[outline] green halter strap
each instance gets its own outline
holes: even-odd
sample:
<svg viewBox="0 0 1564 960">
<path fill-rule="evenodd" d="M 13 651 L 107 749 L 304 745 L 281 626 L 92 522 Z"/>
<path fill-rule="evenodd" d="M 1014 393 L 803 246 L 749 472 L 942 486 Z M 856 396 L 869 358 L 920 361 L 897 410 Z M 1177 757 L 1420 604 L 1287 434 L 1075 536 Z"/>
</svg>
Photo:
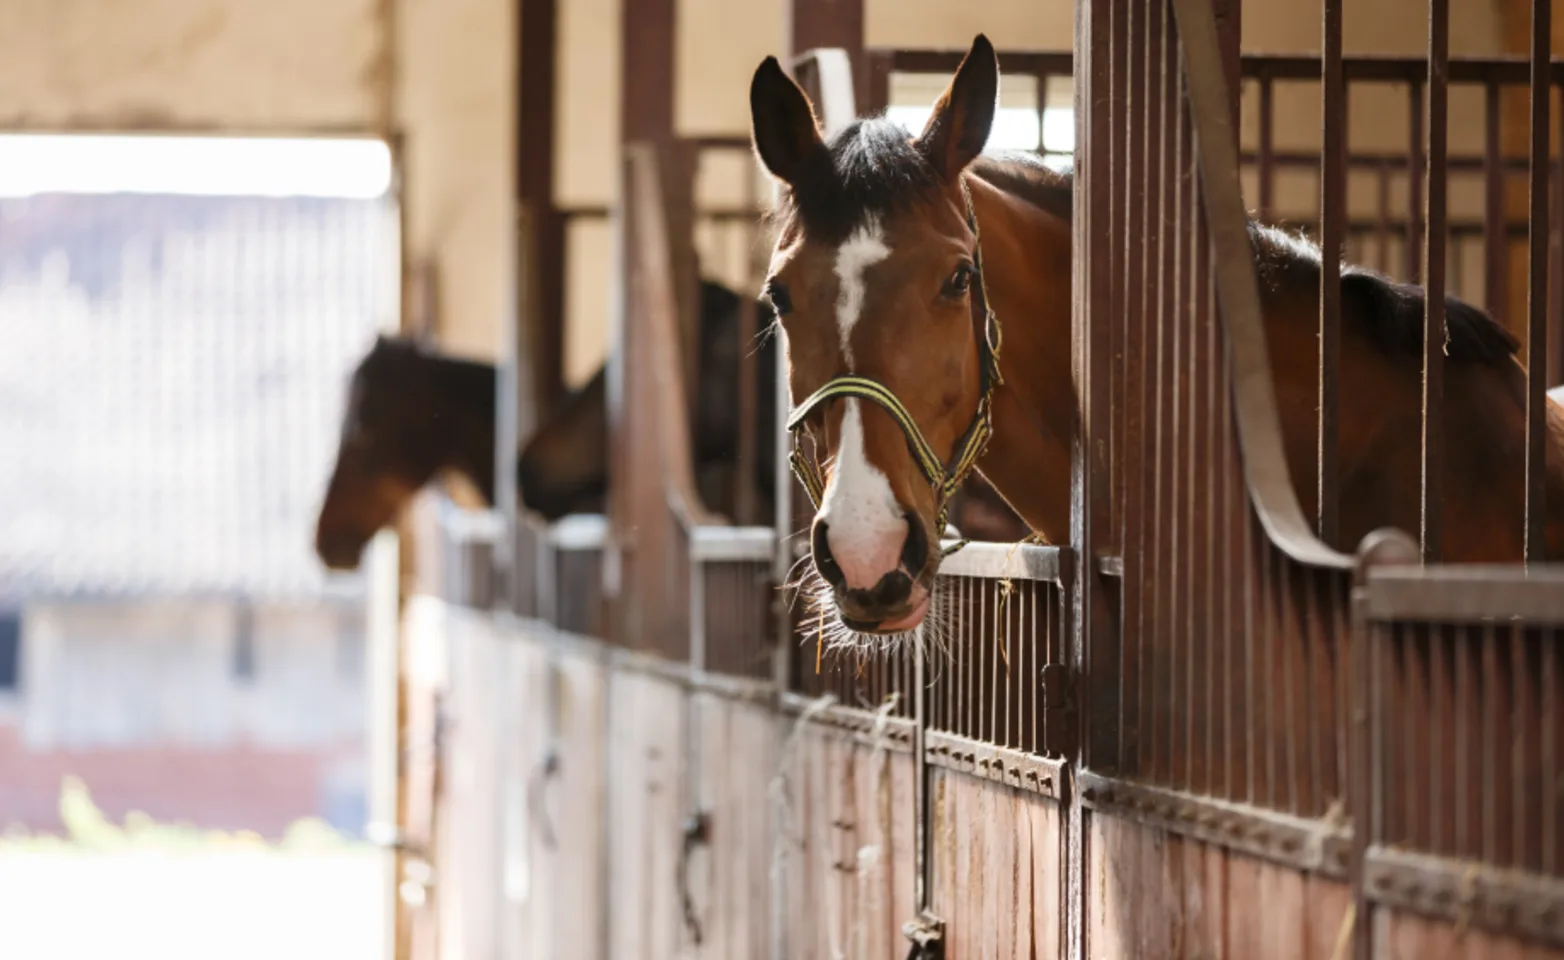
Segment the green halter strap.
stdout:
<svg viewBox="0 0 1564 960">
<path fill-rule="evenodd" d="M 839 398 L 856 398 L 871 401 L 886 411 L 902 431 L 913 459 L 935 492 L 938 531 L 945 530 L 949 502 L 986 448 L 992 433 L 992 397 L 994 389 L 1003 382 L 998 368 L 1002 329 L 986 294 L 978 223 L 969 187 L 963 177 L 961 186 L 968 224 L 974 235 L 974 274 L 971 290 L 974 318 L 979 321 L 978 337 L 980 394 L 973 420 L 955 446 L 950 465 L 943 464 L 906 408 L 890 389 L 872 378 L 848 374 L 829 381 L 792 410 L 786 423 L 795 445 L 788 461 L 817 511 L 823 498 L 824 480 L 817 461 L 801 451 L 798 435 L 808 417 L 828 401 Z M 966 543 L 962 540 L 946 552 L 954 552 Z"/>
</svg>

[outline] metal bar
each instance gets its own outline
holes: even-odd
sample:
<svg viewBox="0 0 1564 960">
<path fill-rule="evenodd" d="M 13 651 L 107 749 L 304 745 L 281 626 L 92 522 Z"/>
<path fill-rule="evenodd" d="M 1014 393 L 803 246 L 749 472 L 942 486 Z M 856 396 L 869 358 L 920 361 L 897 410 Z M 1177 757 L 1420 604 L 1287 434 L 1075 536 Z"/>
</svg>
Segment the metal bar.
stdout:
<svg viewBox="0 0 1564 960">
<path fill-rule="evenodd" d="M 1374 570 L 1368 580 L 1368 612 L 1372 619 L 1379 620 L 1479 623 L 1490 620 L 1508 619 L 1549 626 L 1564 625 L 1564 565 L 1534 566 L 1523 573 L 1503 567 L 1480 565 L 1443 565 L 1436 568 L 1387 568 Z"/>
<path fill-rule="evenodd" d="M 1144 546 L 1149 524 L 1143 522 L 1145 491 L 1143 463 L 1144 381 L 1143 370 L 1148 327 L 1146 274 L 1150 232 L 1148 199 L 1157 186 L 1148 173 L 1151 144 L 1148 119 L 1151 101 L 1146 37 L 1151 5 L 1129 3 L 1127 20 L 1129 73 L 1124 110 L 1128 132 L 1125 173 L 1128 191 L 1123 232 L 1126 275 L 1123 305 L 1124 338 L 1120 378 L 1115 387 L 1125 396 L 1121 402 L 1119 479 L 1122 487 L 1120 527 L 1121 562 L 1127 569 L 1120 579 L 1141 583 L 1146 561 Z M 1136 770 L 1139 720 L 1140 646 L 1144 639 L 1143 590 L 1125 590 L 1121 584 L 1119 677 L 1117 691 L 1119 727 L 1113 762 L 1119 770 Z"/>
<path fill-rule="evenodd" d="M 1345 80 L 1350 83 L 1406 83 L 1426 75 L 1427 61 L 1420 57 L 1373 55 L 1358 55 L 1343 58 Z M 1482 84 L 1490 81 L 1517 86 L 1528 83 L 1530 59 L 1519 56 L 1449 58 L 1449 81 L 1458 84 Z M 1265 74 L 1277 81 L 1317 81 L 1321 75 L 1321 57 L 1304 55 L 1250 54 L 1240 57 L 1240 75 L 1250 79 Z M 959 65 L 966 49 L 905 49 L 889 50 L 893 71 L 905 73 L 950 73 Z M 1072 61 L 1070 53 L 1051 51 L 1004 50 L 999 55 L 1001 70 L 1006 74 L 1036 75 L 1043 72 L 1070 74 Z M 1564 57 L 1549 61 L 1548 78 L 1553 84 L 1564 83 Z M 870 48 L 876 53 L 883 48 Z M 828 3 L 832 0 L 813 0 Z"/>
<path fill-rule="evenodd" d="M 1059 582 L 1063 566 L 1074 561 L 1070 548 L 1019 544 L 1006 544 L 973 542 L 941 562 L 940 575 L 994 579 L 1033 580 Z M 948 547 L 955 541 L 946 540 L 941 543 Z"/>
<path fill-rule="evenodd" d="M 1533 0 L 1530 93 L 1529 248 L 1527 322 L 1527 377 L 1525 487 L 1525 562 L 1531 565 L 1545 559 L 1546 489 L 1545 435 L 1547 403 L 1547 290 L 1548 214 L 1549 204 L 1547 175 L 1549 155 L 1550 89 L 1545 75 L 1551 40 L 1551 0 Z"/>
<path fill-rule="evenodd" d="M 1110 777 L 1089 770 L 1080 772 L 1077 779 L 1086 805 L 1094 811 L 1125 818 L 1140 827 L 1151 827 L 1304 872 L 1345 880 L 1351 858 L 1351 834 L 1342 827 L 1316 818 L 1303 818 L 1284 813 Z"/>
<path fill-rule="evenodd" d="M 1345 164 L 1348 170 L 1374 170 L 1388 163 L 1404 163 L 1407 157 L 1406 153 L 1374 150 L 1349 151 L 1345 155 Z M 1278 169 L 1316 170 L 1319 163 L 1319 154 L 1301 151 L 1279 150 L 1272 149 L 1271 162 Z M 1447 172 L 1451 174 L 1476 175 L 1485 174 L 1489 167 L 1489 161 L 1485 153 L 1447 155 Z M 1507 175 L 1521 176 L 1529 171 L 1528 159 L 1518 157 L 1506 157 L 1501 155 L 1497 161 L 1500 169 Z M 1240 151 L 1240 162 L 1246 165 L 1258 165 L 1262 158 L 1258 149 Z M 1553 166 L 1559 166 L 1555 160 Z"/>
<path fill-rule="evenodd" d="M 1321 186 L 1321 252 L 1318 376 L 1317 464 L 1316 489 L 1317 500 L 1316 531 L 1322 542 L 1335 544 L 1338 524 L 1338 401 L 1340 372 L 1341 266 L 1343 255 L 1343 225 L 1346 218 L 1345 171 L 1347 93 L 1342 72 L 1342 0 L 1324 0 L 1323 39 Z"/>
<path fill-rule="evenodd" d="M 1551 166 L 1552 181 L 1550 235 L 1552 263 L 1555 276 L 1564 277 L 1564 162 L 1554 162 Z M 1557 338 L 1549 352 L 1548 383 L 1564 382 L 1564 282 L 1550 284 L 1548 291 L 1549 327 Z M 1561 126 L 1555 146 L 1564 155 L 1564 125 Z M 1550 103 L 1550 116 L 1553 111 Z"/>
<path fill-rule="evenodd" d="M 1564 882 L 1555 877 L 1529 875 L 1516 871 L 1473 869 L 1471 862 L 1383 846 L 1368 850 L 1364 879 L 1371 901 L 1445 920 L 1462 927 L 1469 925 L 1508 937 L 1521 936 L 1557 947 L 1564 946 Z"/>
<path fill-rule="evenodd" d="M 1377 269 L 1384 273 L 1389 273 L 1390 249 L 1389 241 L 1391 229 L 1390 222 L 1390 163 L 1386 162 L 1377 166 L 1377 198 L 1378 220 L 1376 224 L 1376 235 L 1378 240 Z"/>
<path fill-rule="evenodd" d="M 1423 252 L 1425 315 L 1424 319 L 1420 489 L 1420 536 L 1422 560 L 1426 563 L 1436 562 L 1442 555 L 1443 398 L 1445 325 L 1446 167 L 1448 108 L 1448 0 L 1430 0 L 1427 75 L 1427 194 L 1425 198 L 1426 231 Z"/>
<path fill-rule="evenodd" d="M 1505 197 L 1506 180 L 1501 138 L 1501 87 L 1491 83 L 1485 86 L 1484 190 L 1484 295 L 1487 311 L 1493 319 L 1503 325 L 1505 317 L 1508 282 L 1508 243 L 1506 233 Z M 1462 276 L 1458 268 L 1457 279 Z"/>
<path fill-rule="evenodd" d="M 1184 51 L 1183 61 L 1198 148 L 1203 205 L 1217 267 L 1217 289 L 1227 341 L 1227 369 L 1232 382 L 1245 481 L 1255 511 L 1271 542 L 1293 561 L 1340 571 L 1352 568 L 1353 560 L 1319 541 L 1298 502 L 1288 471 L 1274 386 L 1269 368 L 1258 285 L 1239 178 L 1231 95 L 1227 87 L 1220 42 L 1212 15 L 1211 0 L 1174 0 Z"/>
<path fill-rule="evenodd" d="M 1262 74 L 1259 79 L 1258 151 L 1256 158 L 1258 173 L 1258 198 L 1260 219 L 1270 223 L 1274 215 L 1275 170 L 1277 161 L 1274 145 L 1274 110 L 1273 83 L 1269 74 Z M 1310 164 L 1317 158 L 1309 157 Z"/>
<path fill-rule="evenodd" d="M 1423 116 L 1424 84 L 1420 78 L 1409 83 L 1409 145 L 1406 157 L 1409 190 L 1406 223 L 1405 261 L 1404 274 L 1408 282 L 1417 283 L 1422 276 L 1419 255 L 1422 242 L 1422 226 L 1424 215 L 1424 202 L 1423 197 L 1425 172 L 1422 163 L 1425 154 L 1423 142 Z"/>
</svg>

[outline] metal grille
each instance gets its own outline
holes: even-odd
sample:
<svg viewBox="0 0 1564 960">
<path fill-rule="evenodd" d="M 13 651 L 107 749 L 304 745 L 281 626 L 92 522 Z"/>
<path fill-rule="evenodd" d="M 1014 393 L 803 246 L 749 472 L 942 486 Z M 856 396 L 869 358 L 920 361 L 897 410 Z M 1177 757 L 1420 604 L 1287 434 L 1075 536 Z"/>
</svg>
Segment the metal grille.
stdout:
<svg viewBox="0 0 1564 960">
<path fill-rule="evenodd" d="M 1493 585 L 1502 572 L 1443 569 L 1374 572 L 1366 589 L 1367 617 L 1375 619 L 1369 689 L 1375 777 L 1371 843 L 1564 877 L 1564 607 L 1564 568 L 1550 568 L 1536 578 Z"/>
<path fill-rule="evenodd" d="M 702 584 L 703 610 L 699 611 L 705 636 L 704 669 L 711 672 L 758 680 L 770 680 L 774 675 L 774 601 L 777 593 L 772 583 L 768 541 L 762 559 L 709 561 L 700 564 L 697 574 Z"/>
<path fill-rule="evenodd" d="M 933 645 L 929 670 L 929 729 L 1030 753 L 1059 756 L 1065 749 L 1061 732 L 1064 686 L 1049 670 L 1064 665 L 1065 612 L 1059 549 L 1019 545 L 972 544 L 946 561 L 938 586 L 942 617 L 948 623 L 949 637 Z"/>
</svg>

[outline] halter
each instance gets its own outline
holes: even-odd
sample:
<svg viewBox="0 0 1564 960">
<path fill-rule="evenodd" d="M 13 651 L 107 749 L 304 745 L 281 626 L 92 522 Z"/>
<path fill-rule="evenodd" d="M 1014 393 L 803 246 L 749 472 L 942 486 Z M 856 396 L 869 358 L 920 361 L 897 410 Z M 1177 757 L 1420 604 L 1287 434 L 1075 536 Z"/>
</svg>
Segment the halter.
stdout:
<svg viewBox="0 0 1564 960">
<path fill-rule="evenodd" d="M 978 337 L 980 396 L 973 420 L 955 446 L 950 465 L 942 463 L 903 404 L 890 389 L 872 378 L 849 374 L 829 381 L 792 410 L 786 423 L 794 445 L 788 461 L 817 511 L 825 488 L 820 468 L 813 456 L 803 456 L 798 435 L 808 417 L 828 401 L 838 398 L 856 398 L 871 401 L 886 411 L 901 429 L 914 460 L 935 493 L 938 531 L 945 530 L 949 502 L 986 448 L 992 433 L 992 393 L 1002 382 L 999 366 L 1001 326 L 986 294 L 978 224 L 969 187 L 963 177 L 961 184 L 968 225 L 975 240 L 973 276 L 971 288 L 974 322 L 982 325 Z M 945 551 L 946 556 L 967 543 L 964 539 Z"/>
</svg>

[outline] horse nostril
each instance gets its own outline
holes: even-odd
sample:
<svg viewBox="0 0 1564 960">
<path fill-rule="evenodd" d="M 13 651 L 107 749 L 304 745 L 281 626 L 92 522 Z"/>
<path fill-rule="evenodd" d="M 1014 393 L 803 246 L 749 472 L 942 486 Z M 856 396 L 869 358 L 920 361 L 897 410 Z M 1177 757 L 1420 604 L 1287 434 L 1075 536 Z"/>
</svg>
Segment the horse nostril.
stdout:
<svg viewBox="0 0 1564 960">
<path fill-rule="evenodd" d="M 901 561 L 905 568 L 914 578 L 921 573 L 929 557 L 929 547 L 923 524 L 915 513 L 909 511 L 904 514 L 908 527 L 908 533 L 901 554 Z"/>
<path fill-rule="evenodd" d="M 828 541 L 828 524 L 824 522 L 817 522 L 812 530 L 811 547 L 817 572 L 834 588 L 842 588 L 846 582 L 845 574 L 832 556 Z"/>
</svg>

